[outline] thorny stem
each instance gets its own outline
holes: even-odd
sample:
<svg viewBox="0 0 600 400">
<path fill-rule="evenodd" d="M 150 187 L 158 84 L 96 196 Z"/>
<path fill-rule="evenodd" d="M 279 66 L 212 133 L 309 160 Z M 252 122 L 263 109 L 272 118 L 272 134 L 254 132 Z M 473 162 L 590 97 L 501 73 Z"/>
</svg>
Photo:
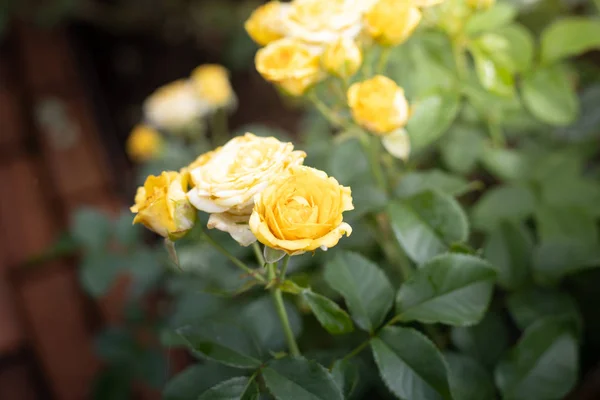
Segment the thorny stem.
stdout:
<svg viewBox="0 0 600 400">
<path fill-rule="evenodd" d="M 290 325 L 288 317 L 283 300 L 282 292 L 278 285 L 274 285 L 270 290 L 272 295 L 273 301 L 283 329 L 291 356 L 297 357 L 301 355 Z M 267 263 L 267 270 L 269 282 L 276 279 L 276 263 Z"/>
</svg>

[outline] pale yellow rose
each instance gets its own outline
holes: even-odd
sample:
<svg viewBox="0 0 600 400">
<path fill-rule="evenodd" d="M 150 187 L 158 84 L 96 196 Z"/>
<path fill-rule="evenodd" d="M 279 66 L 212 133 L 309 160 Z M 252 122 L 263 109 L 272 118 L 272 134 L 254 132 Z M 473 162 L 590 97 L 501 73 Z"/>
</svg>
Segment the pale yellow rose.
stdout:
<svg viewBox="0 0 600 400">
<path fill-rule="evenodd" d="M 371 79 L 353 84 L 349 89 L 347 95 L 353 118 L 359 124 L 375 134 L 383 136 L 391 133 L 396 130 L 405 126 L 410 115 L 410 111 L 408 103 L 404 95 L 404 90 L 397 85 L 393 80 L 381 75 L 377 75 Z"/>
<path fill-rule="evenodd" d="M 363 59 L 361 50 L 353 39 L 343 38 L 329 45 L 326 49 L 322 59 L 323 67 L 329 72 L 343 78 L 348 78 L 355 74 L 362 64 Z"/>
<path fill-rule="evenodd" d="M 206 102 L 200 99 L 190 81 L 186 80 L 177 80 L 158 89 L 146 99 L 143 106 L 145 116 L 148 122 L 154 126 L 170 130 L 177 130 L 185 128 L 210 112 L 210 105 Z"/>
<path fill-rule="evenodd" d="M 230 84 L 228 71 L 223 66 L 214 64 L 206 64 L 198 67 L 192 71 L 190 78 L 198 96 L 205 102 L 214 108 L 229 107 L 234 107 L 236 103 L 236 97 Z"/>
<path fill-rule="evenodd" d="M 285 30 L 281 21 L 289 11 L 290 7 L 289 3 L 281 3 L 278 1 L 271 1 L 255 9 L 250 17 L 245 23 L 245 28 L 247 32 L 254 41 L 262 47 L 285 36 Z"/>
<path fill-rule="evenodd" d="M 421 13 L 417 7 L 410 1 L 392 0 L 379 0 L 371 9 L 367 11 L 364 18 L 366 31 L 374 40 L 383 45 L 388 46 L 395 46 L 400 44 L 407 40 L 416 28 L 421 20 Z"/>
<path fill-rule="evenodd" d="M 304 166 L 290 168 L 290 175 L 273 181 L 266 189 L 256 196 L 254 209 L 250 218 L 250 229 L 261 243 L 271 248 L 281 250 L 291 255 L 299 254 L 319 248 L 326 250 L 336 245 L 342 236 L 351 234 L 352 228 L 343 221 L 343 212 L 353 209 L 351 189 L 340 185 L 334 178 L 328 177 L 325 172 Z"/>
<path fill-rule="evenodd" d="M 127 139 L 126 148 L 128 154 L 131 159 L 137 162 L 144 162 L 156 158 L 161 153 L 163 146 L 163 141 L 160 133 L 148 125 L 139 124 L 136 125 Z"/>
<path fill-rule="evenodd" d="M 281 142 L 273 137 L 259 137 L 247 132 L 244 136 L 234 138 L 222 147 L 196 160 L 188 170 L 193 187 L 188 193 L 188 199 L 198 209 L 211 214 L 207 227 L 229 232 L 241 245 L 248 245 L 256 240 L 248 228 L 248 222 L 254 203 L 254 196 L 268 186 L 271 181 L 277 177 L 285 175 L 291 166 L 301 164 L 307 155 L 302 151 L 294 151 L 293 144 Z"/>
<path fill-rule="evenodd" d="M 489 8 L 494 5 L 496 1 L 494 0 L 467 0 L 467 5 L 471 8 L 478 10 L 484 10 Z"/>
<path fill-rule="evenodd" d="M 255 62 L 257 71 L 267 80 L 278 85 L 289 94 L 296 96 L 302 95 L 308 88 L 317 82 L 321 76 L 319 56 L 308 46 L 301 42 L 291 39 L 282 39 L 271 43 L 257 52 Z"/>
<path fill-rule="evenodd" d="M 141 223 L 151 230 L 164 237 L 174 240 L 178 239 L 185 235 L 194 225 L 196 217 L 196 211 L 186 197 L 187 181 L 185 176 L 173 171 L 164 172 L 159 176 L 149 176 L 143 186 L 138 188 L 135 198 L 135 205 L 130 208 L 133 213 L 137 213 L 132 223 Z"/>
<path fill-rule="evenodd" d="M 371 2 L 355 0 L 293 0 L 291 4 L 291 8 L 282 21 L 287 37 L 294 38 L 316 46 L 321 46 L 336 41 L 343 37 L 353 39 L 362 31 L 362 14 Z"/>
</svg>

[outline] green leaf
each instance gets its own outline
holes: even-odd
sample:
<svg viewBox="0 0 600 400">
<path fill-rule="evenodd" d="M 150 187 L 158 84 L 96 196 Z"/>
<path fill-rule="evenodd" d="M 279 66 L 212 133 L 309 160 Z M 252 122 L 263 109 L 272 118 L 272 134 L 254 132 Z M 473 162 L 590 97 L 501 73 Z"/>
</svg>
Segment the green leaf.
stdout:
<svg viewBox="0 0 600 400">
<path fill-rule="evenodd" d="M 235 377 L 220 383 L 212 387 L 198 397 L 198 400 L 244 400 L 257 399 L 259 394 L 257 385 L 247 377 Z"/>
<path fill-rule="evenodd" d="M 450 129 L 445 138 L 446 139 L 439 149 L 445 165 L 452 171 L 462 174 L 466 174 L 474 168 L 484 147 L 484 140 L 480 128 L 462 124 L 455 124 Z"/>
<path fill-rule="evenodd" d="M 570 323 L 561 318 L 550 317 L 536 322 L 526 330 L 517 344 L 497 367 L 495 373 L 495 381 L 505 399 L 517 400 L 544 399 L 559 399 L 566 395 L 572 388 L 577 381 L 578 369 L 578 345 Z"/>
<path fill-rule="evenodd" d="M 394 298 L 394 291 L 385 273 L 376 265 L 359 254 L 350 252 L 339 252 L 334 259 L 326 264 L 324 274 L 325 282 L 343 296 L 353 318 L 360 328 L 372 332 L 381 324 L 392 306 Z"/>
<path fill-rule="evenodd" d="M 555 285 L 565 276 L 587 269 L 600 266 L 600 247 L 596 244 L 591 245 L 570 240 L 553 240 L 541 243 L 534 249 L 533 264 L 533 271 L 534 281 L 542 285 Z"/>
<path fill-rule="evenodd" d="M 505 49 L 506 56 L 510 61 L 511 65 L 515 72 L 526 72 L 531 68 L 534 54 L 534 39 L 531 33 L 526 28 L 519 24 L 511 24 L 500 29 L 495 32 L 506 40 L 509 46 Z"/>
<path fill-rule="evenodd" d="M 341 391 L 345 399 L 348 399 L 356 388 L 359 380 L 359 369 L 357 364 L 352 362 L 349 360 L 336 360 L 331 371 L 334 380 Z"/>
<path fill-rule="evenodd" d="M 132 246 L 139 242 L 141 234 L 141 231 L 138 225 L 132 225 L 133 218 L 133 214 L 129 211 L 123 211 L 120 215 L 118 219 L 114 223 L 114 234 L 115 238 L 119 244 L 126 246 Z"/>
<path fill-rule="evenodd" d="M 95 297 L 100 297 L 108 292 L 116 278 L 121 273 L 126 262 L 123 258 L 111 253 L 93 253 L 85 257 L 79 270 L 79 277 L 82 285 L 86 292 Z"/>
<path fill-rule="evenodd" d="M 410 257 L 418 263 L 422 263 L 433 257 L 446 251 L 453 243 L 466 241 L 468 234 L 468 222 L 463 210 L 457 202 L 450 196 L 434 191 L 424 191 L 408 198 L 392 202 L 387 208 L 391 221 L 392 228 L 397 239 Z"/>
<path fill-rule="evenodd" d="M 515 181 L 523 179 L 523 171 L 527 171 L 528 164 L 526 159 L 522 153 L 517 150 L 493 147 L 489 145 L 486 145 L 481 156 L 481 160 L 487 170 L 488 170 L 501 179 L 508 181 Z"/>
<path fill-rule="evenodd" d="M 522 83 L 522 97 L 525 105 L 532 115 L 541 121 L 552 125 L 563 126 L 568 125 L 574 122 L 578 114 L 578 100 L 573 88 L 564 70 L 559 66 L 550 66 L 552 67 L 541 68 L 526 76 Z"/>
<path fill-rule="evenodd" d="M 75 213 L 70 228 L 71 235 L 88 251 L 93 252 L 97 252 L 102 251 L 106 247 L 112 230 L 111 221 L 105 214 L 95 209 L 89 208 L 80 208 Z"/>
<path fill-rule="evenodd" d="M 459 196 L 469 191 L 470 187 L 469 182 L 465 179 L 459 176 L 450 174 L 441 170 L 435 169 L 425 171 L 420 171 L 410 172 L 404 175 L 394 191 L 398 197 L 409 197 L 426 190 L 438 190 L 451 196 Z"/>
<path fill-rule="evenodd" d="M 501 55 L 505 60 L 508 56 L 506 54 L 509 45 L 505 39 L 497 35 L 493 35 L 499 40 L 485 42 L 480 39 L 472 42 L 469 49 L 474 59 L 477 76 L 482 86 L 490 92 L 498 95 L 507 97 L 513 95 L 514 91 L 514 77 L 511 70 L 511 65 L 505 62 L 499 61 Z M 490 43 L 498 43 L 492 47 Z"/>
<path fill-rule="evenodd" d="M 352 188 L 352 194 L 354 209 L 344 214 L 345 220 L 347 215 L 347 221 L 353 221 L 372 211 L 378 210 L 384 207 L 388 203 L 388 198 L 385 192 L 374 184 L 372 183 L 357 183 L 355 186 L 352 182 L 351 186 Z"/>
<path fill-rule="evenodd" d="M 533 240 L 531 232 L 521 223 L 512 221 L 501 221 L 496 228 L 491 231 L 488 236 L 484 245 L 484 253 L 486 258 L 494 267 L 498 273 L 497 280 L 499 285 L 508 290 L 514 290 L 520 288 L 530 280 L 533 248 Z"/>
<path fill-rule="evenodd" d="M 447 254 L 436 257 L 424 264 L 401 286 L 396 299 L 396 311 L 402 321 L 417 321 L 425 323 L 441 323 L 458 326 L 466 326 L 475 324 L 483 317 L 491 298 L 496 273 L 492 267 L 485 261 L 476 257 L 462 254 Z"/>
<path fill-rule="evenodd" d="M 263 253 L 264 259 L 266 263 L 275 263 L 282 259 L 286 254 L 283 250 L 274 249 L 270 247 L 265 245 L 264 248 Z"/>
<path fill-rule="evenodd" d="M 453 400 L 483 400 L 481 399 L 491 400 L 496 398 L 494 383 L 491 375 L 475 360 L 467 356 L 456 353 L 449 352 L 444 354 L 446 362 L 448 366 L 449 377 L 449 381 Z"/>
<path fill-rule="evenodd" d="M 596 244 L 600 245 L 598 229 L 595 218 L 583 209 L 575 207 L 555 207 L 543 205 L 536 209 L 535 214 L 538 236 L 541 242 L 558 241 L 571 241 L 592 246 Z"/>
<path fill-rule="evenodd" d="M 363 174 L 369 172 L 369 165 L 358 140 L 354 139 L 349 139 L 333 147 L 329 159 L 330 164 L 328 169 L 331 173 L 330 175 L 335 177 L 341 184 L 348 185 L 354 180 L 359 178 Z M 352 168 L 348 168 L 351 164 Z"/>
<path fill-rule="evenodd" d="M 302 292 L 302 296 L 319 322 L 329 333 L 337 335 L 351 332 L 354 330 L 352 321 L 346 312 L 339 307 L 336 303 L 326 297 L 325 297 L 306 289 Z"/>
<path fill-rule="evenodd" d="M 573 318 L 576 323 L 581 327 L 582 321 L 581 314 L 575 301 L 568 293 L 555 289 L 547 289 L 535 287 L 530 289 L 524 290 L 510 294 L 507 300 L 507 305 L 510 313 L 519 328 L 524 330 L 536 322 L 546 317 L 555 316 L 563 316 Z"/>
<path fill-rule="evenodd" d="M 473 226 L 483 230 L 493 230 L 504 220 L 508 220 L 519 221 L 527 218 L 534 212 L 535 206 L 535 198 L 533 193 L 527 186 L 503 185 L 488 190 L 479 200 L 472 209 L 472 216 Z"/>
<path fill-rule="evenodd" d="M 277 400 L 289 400 L 293 399 L 314 400 L 343 400 L 343 396 L 330 373 L 326 369 L 316 362 L 307 360 L 303 358 L 283 358 L 269 363 L 262 371 L 262 373 L 266 386 Z"/>
<path fill-rule="evenodd" d="M 406 129 L 410 137 L 411 151 L 422 149 L 434 142 L 444 134 L 455 119 L 460 107 L 460 100 L 456 91 L 450 92 L 442 92 L 431 94 L 424 98 L 417 101 L 412 107 L 412 113 L 407 125 Z"/>
<path fill-rule="evenodd" d="M 393 393 L 401 399 L 417 399 L 428 400 L 451 399 L 446 366 L 442 356 L 436 347 L 426 336 L 411 328 L 387 327 L 381 331 L 379 335 L 371 340 L 371 346 L 374 358 L 384 382 Z"/>
<path fill-rule="evenodd" d="M 232 367 L 253 369 L 260 366 L 261 362 L 257 357 L 257 352 L 251 338 L 248 333 L 228 324 L 207 323 L 197 327 L 185 327 L 178 330 L 178 332 L 187 342 L 190 348 L 200 355 L 208 359 L 213 360 Z"/>
<path fill-rule="evenodd" d="M 469 35 L 473 36 L 479 33 L 496 29 L 508 24 L 516 18 L 517 11 L 514 6 L 506 3 L 495 3 L 493 6 L 486 10 L 481 12 L 475 13 L 470 17 L 465 26 L 465 32 Z"/>
<path fill-rule="evenodd" d="M 490 369 L 494 367 L 509 346 L 509 332 L 507 327 L 501 316 L 493 312 L 489 312 L 485 316 L 478 324 L 468 327 L 453 327 L 451 331 L 451 338 L 453 343 L 461 352 L 466 354 L 478 361 L 483 365 Z"/>
<path fill-rule="evenodd" d="M 571 17 L 560 19 L 549 26 L 542 32 L 541 39 L 541 60 L 545 63 L 551 63 L 566 58 L 578 55 L 594 49 L 600 49 L 600 20 L 596 17 L 581 17 L 571 16 Z"/>
<path fill-rule="evenodd" d="M 201 394 L 213 386 L 224 380 L 229 379 L 239 374 L 239 370 L 214 363 L 207 363 L 205 364 L 197 364 L 187 368 L 171 379 L 167 384 L 163 392 L 163 400 L 197 400 Z"/>
</svg>

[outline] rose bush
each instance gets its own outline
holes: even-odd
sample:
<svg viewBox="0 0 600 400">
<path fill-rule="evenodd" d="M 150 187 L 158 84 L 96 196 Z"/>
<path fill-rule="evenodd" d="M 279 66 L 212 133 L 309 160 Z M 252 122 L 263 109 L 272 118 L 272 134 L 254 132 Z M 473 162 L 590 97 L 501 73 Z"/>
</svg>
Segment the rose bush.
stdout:
<svg viewBox="0 0 600 400">
<path fill-rule="evenodd" d="M 166 173 L 149 177 L 136 198 L 135 219 L 166 238 L 166 251 L 127 236 L 126 216 L 112 224 L 89 211 L 78 216 L 71 233 L 86 250 L 81 282 L 95 296 L 106 292 L 118 273 L 126 272 L 133 278 L 135 293 L 165 293 L 158 331 L 162 345 L 189 350 L 199 361 L 171 379 L 164 389 L 165 400 L 230 398 L 323 399 L 395 398 L 404 399 L 560 399 L 575 389 L 581 377 L 594 369 L 600 349 L 595 302 L 598 283 L 600 195 L 598 180 L 598 67 L 590 64 L 584 53 L 600 47 L 597 15 L 565 16 L 555 21 L 505 2 L 352 0 L 326 1 L 269 2 L 252 13 L 244 28 L 259 45 L 254 68 L 297 106 L 309 108 L 295 136 L 257 125 L 229 134 L 218 121 L 225 115 L 214 111 L 197 114 L 184 139 L 175 134 L 179 127 L 158 126 L 164 145 L 148 165 Z M 199 86 L 217 90 L 218 97 L 189 92 L 199 100 L 235 98 L 222 72 Z M 119 359 L 121 370 L 140 371 L 158 357 L 139 351 Z M 187 108 L 169 100 L 156 110 L 167 119 L 181 120 Z M 107 250 L 115 237 L 123 243 L 116 255 Z M 170 158 L 174 142 L 187 140 Z M 98 228 L 95 235 L 85 229 L 92 220 Z M 125 341 L 108 335 L 102 344 Z M 149 318 L 150 330 L 156 331 L 157 320 Z M 194 73 L 185 83 L 194 90 Z M 579 13 L 597 13 L 585 7 Z"/>
</svg>

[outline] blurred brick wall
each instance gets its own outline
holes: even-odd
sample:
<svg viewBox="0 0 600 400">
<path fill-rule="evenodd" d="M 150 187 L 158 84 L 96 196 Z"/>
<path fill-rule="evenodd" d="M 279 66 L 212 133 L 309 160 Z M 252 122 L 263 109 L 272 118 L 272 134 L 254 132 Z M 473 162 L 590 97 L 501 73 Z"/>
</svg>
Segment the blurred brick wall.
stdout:
<svg viewBox="0 0 600 400">
<path fill-rule="evenodd" d="M 3 189 L 0 198 L 0 400 L 79 400 L 87 398 L 94 376 L 101 366 L 93 351 L 93 335 L 103 323 L 118 320 L 123 297 L 123 288 L 117 288 L 105 299 L 96 304 L 86 297 L 79 286 L 75 261 L 69 259 L 54 261 L 33 267 L 24 267 L 23 263 L 47 248 L 68 227 L 68 215 L 79 206 L 92 205 L 116 213 L 123 205 L 116 193 L 99 130 L 65 31 L 61 29 L 44 30 L 23 24 L 16 24 L 0 48 L 0 183 Z"/>
</svg>

